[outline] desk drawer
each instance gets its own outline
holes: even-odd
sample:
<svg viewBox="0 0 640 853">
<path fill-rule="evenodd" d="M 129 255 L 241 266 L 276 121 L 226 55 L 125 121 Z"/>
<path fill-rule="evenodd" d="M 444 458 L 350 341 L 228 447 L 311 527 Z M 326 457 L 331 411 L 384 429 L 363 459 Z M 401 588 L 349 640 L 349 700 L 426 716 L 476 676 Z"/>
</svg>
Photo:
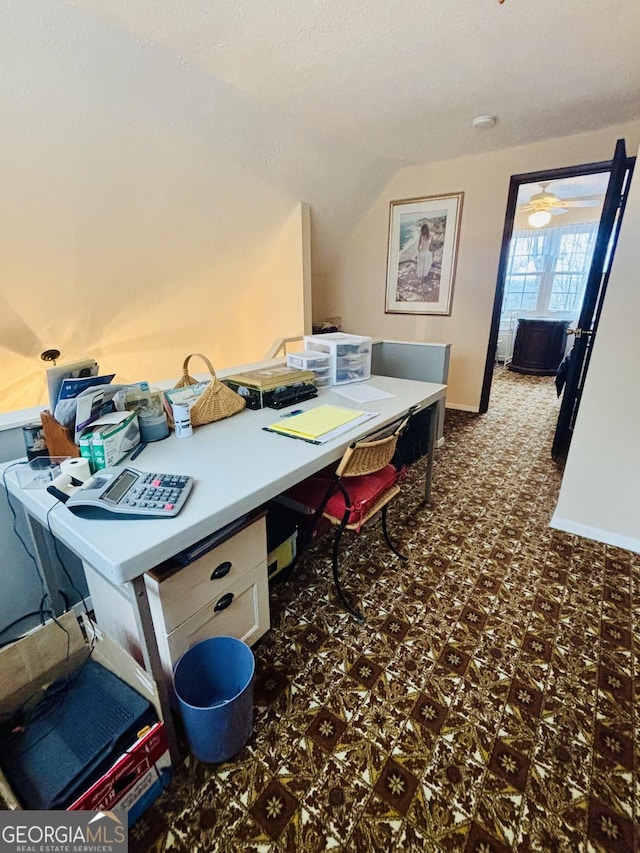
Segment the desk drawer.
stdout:
<svg viewBox="0 0 640 853">
<path fill-rule="evenodd" d="M 157 627 L 163 622 L 164 630 L 168 635 L 201 608 L 204 602 L 212 602 L 266 559 L 266 529 L 264 515 L 192 563 L 161 580 L 149 572 L 145 577 L 151 607 Z"/>
<path fill-rule="evenodd" d="M 169 658 L 172 670 L 179 657 L 197 642 L 215 636 L 232 636 L 243 640 L 249 645 L 253 644 L 270 628 L 267 569 L 265 561 L 239 579 L 217 598 L 209 603 L 166 637 Z"/>
</svg>

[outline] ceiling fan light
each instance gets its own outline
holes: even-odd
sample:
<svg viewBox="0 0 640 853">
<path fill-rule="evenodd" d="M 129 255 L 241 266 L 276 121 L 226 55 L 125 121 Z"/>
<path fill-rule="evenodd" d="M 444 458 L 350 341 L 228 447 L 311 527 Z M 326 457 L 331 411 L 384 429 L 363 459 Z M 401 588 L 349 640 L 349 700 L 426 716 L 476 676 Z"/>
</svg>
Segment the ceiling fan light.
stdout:
<svg viewBox="0 0 640 853">
<path fill-rule="evenodd" d="M 528 223 L 533 227 L 538 228 L 548 224 L 551 220 L 552 216 L 549 211 L 536 211 L 528 216 Z"/>
</svg>

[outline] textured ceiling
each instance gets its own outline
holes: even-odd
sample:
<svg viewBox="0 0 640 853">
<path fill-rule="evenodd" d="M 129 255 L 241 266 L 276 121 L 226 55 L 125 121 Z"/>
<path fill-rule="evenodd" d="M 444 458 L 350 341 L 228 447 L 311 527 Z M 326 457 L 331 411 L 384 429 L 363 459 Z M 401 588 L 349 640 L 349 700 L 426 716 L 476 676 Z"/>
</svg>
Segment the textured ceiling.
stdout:
<svg viewBox="0 0 640 853">
<path fill-rule="evenodd" d="M 598 197 L 602 200 L 606 191 L 610 175 L 609 171 L 604 173 L 588 174 L 546 182 L 546 189 L 562 199 L 577 199 Z M 526 204 L 532 195 L 541 192 L 542 185 L 537 183 L 522 184 L 519 188 L 517 198 L 517 204 Z"/>
<path fill-rule="evenodd" d="M 134 35 L 142 42 L 169 50 L 187 62 L 294 117 L 306 126 L 340 138 L 370 154 L 401 161 L 419 163 L 461 156 L 585 131 L 640 118 L 640 1 L 628 0 L 499 0 L 378 0 L 222 0 L 66 0 L 72 5 Z M 496 125 L 486 131 L 471 128 L 472 118 L 486 114 L 498 116 Z"/>
</svg>

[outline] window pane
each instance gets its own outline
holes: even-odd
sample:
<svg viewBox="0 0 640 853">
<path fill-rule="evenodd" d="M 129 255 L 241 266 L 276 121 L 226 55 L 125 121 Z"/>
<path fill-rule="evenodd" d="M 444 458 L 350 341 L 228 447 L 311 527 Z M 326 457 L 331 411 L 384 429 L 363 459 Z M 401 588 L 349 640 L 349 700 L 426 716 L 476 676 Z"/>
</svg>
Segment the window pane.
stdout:
<svg viewBox="0 0 640 853">
<path fill-rule="evenodd" d="M 519 311 L 578 311 L 581 305 L 599 223 L 595 222 L 516 232 L 512 239 L 502 309 L 502 315 Z M 538 303 L 542 299 L 547 304 Z"/>
<path fill-rule="evenodd" d="M 532 310 L 536 307 L 540 281 L 540 275 L 512 275 L 507 278 L 503 303 L 503 313 L 507 313 L 519 310 Z"/>
<path fill-rule="evenodd" d="M 584 270 L 590 260 L 593 249 L 593 245 L 592 235 L 587 233 L 572 233 L 562 235 L 557 259 L 555 265 L 556 271 L 569 271 L 580 272 Z"/>
<path fill-rule="evenodd" d="M 576 311 L 580 309 L 583 297 L 596 238 L 597 224 L 593 223 L 587 226 L 574 226 L 575 230 L 562 234 L 560 240 L 558 254 L 554 261 L 554 273 L 549 303 L 549 310 L 554 311 Z M 559 273 L 572 273 L 563 275 Z"/>
<path fill-rule="evenodd" d="M 584 288 L 584 278 L 582 274 L 574 275 L 556 275 L 554 278 L 549 308 L 553 311 L 571 311 L 580 309 L 583 296 Z"/>
</svg>

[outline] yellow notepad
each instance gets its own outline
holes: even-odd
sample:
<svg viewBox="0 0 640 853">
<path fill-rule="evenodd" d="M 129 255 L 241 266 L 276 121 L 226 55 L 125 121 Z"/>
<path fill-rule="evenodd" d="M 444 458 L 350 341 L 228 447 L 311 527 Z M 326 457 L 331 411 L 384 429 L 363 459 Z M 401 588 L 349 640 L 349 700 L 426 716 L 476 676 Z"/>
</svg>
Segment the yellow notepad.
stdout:
<svg viewBox="0 0 640 853">
<path fill-rule="evenodd" d="M 293 416 L 286 417 L 268 427 L 268 430 L 313 441 L 338 428 L 363 417 L 366 413 L 362 411 L 325 404 Z"/>
</svg>

